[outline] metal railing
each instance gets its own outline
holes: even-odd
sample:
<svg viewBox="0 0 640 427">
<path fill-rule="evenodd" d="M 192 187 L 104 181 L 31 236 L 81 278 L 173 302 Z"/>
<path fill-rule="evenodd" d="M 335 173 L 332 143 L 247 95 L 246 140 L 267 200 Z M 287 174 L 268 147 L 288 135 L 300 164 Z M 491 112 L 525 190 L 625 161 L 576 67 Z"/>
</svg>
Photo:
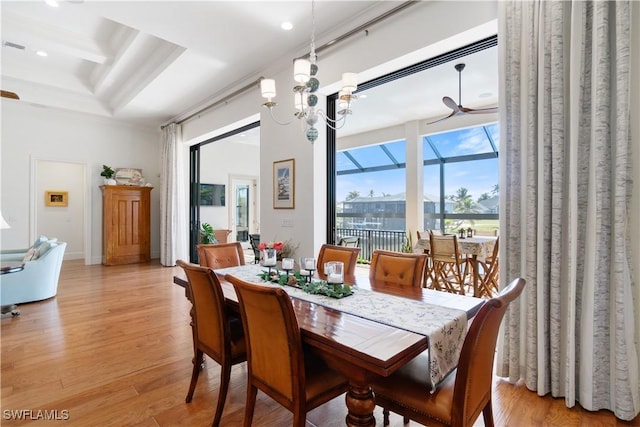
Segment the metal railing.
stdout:
<svg viewBox="0 0 640 427">
<path fill-rule="evenodd" d="M 341 237 L 352 236 L 356 236 L 360 238 L 359 245 L 361 251 L 359 257 L 370 261 L 372 253 L 375 249 L 387 250 L 401 252 L 406 240 L 406 233 L 401 231 L 370 229 L 340 228 L 336 228 L 336 242 L 339 242 Z"/>
</svg>

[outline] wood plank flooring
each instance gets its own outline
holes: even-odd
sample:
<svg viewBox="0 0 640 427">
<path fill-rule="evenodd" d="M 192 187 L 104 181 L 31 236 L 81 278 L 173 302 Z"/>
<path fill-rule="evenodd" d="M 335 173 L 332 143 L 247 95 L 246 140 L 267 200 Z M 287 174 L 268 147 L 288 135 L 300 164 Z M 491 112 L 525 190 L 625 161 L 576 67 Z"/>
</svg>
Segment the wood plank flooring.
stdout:
<svg viewBox="0 0 640 427">
<path fill-rule="evenodd" d="M 208 426 L 211 422 L 217 397 L 219 366 L 208 358 L 193 399 L 189 405 L 184 402 L 190 378 L 192 353 L 189 308 L 183 289 L 171 282 L 176 268 L 161 267 L 157 261 L 145 264 L 105 267 L 101 265 L 84 266 L 82 261 L 66 261 L 63 265 L 57 298 L 20 306 L 23 315 L 15 318 L 5 314 L 1 321 L 1 426 Z M 567 410 L 563 399 L 541 398 L 520 384 L 513 385 L 502 379 L 496 379 L 494 389 L 494 413 L 497 426 L 640 426 L 640 418 L 630 423 L 618 421 L 610 411 L 589 412 L 577 407 Z M 222 426 L 242 426 L 245 397 L 246 366 L 233 366 L 231 384 L 222 420 Z M 291 414 L 259 391 L 253 426 L 275 427 L 291 425 Z M 307 426 L 343 426 L 346 413 L 344 397 L 340 397 L 307 414 Z M 390 424 L 395 427 L 403 426 L 401 417 L 393 416 Z M 378 426 L 382 426 L 382 411 L 377 407 L 375 414 Z"/>
</svg>

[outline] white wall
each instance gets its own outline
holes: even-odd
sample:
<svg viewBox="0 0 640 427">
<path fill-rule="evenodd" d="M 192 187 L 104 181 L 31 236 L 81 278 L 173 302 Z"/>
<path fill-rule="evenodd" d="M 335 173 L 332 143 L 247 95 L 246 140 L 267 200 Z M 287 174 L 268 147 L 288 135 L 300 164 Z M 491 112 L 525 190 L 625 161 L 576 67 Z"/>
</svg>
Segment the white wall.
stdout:
<svg viewBox="0 0 640 427">
<path fill-rule="evenodd" d="M 222 207 L 214 206 L 200 206 L 200 217 L 201 223 L 207 222 L 215 229 L 231 229 L 230 218 L 230 213 L 234 203 L 231 184 L 230 176 L 253 176 L 257 178 L 260 174 L 260 146 L 222 140 L 202 146 L 200 152 L 200 183 L 222 184 L 226 185 L 226 206 Z M 236 236 L 229 236 L 230 240 L 234 240 Z"/>
<path fill-rule="evenodd" d="M 326 163 L 322 129 L 318 140 L 313 146 L 307 142 L 300 129 L 299 122 L 284 127 L 274 123 L 262 105 L 263 101 L 257 87 L 218 107 L 197 116 L 183 125 L 184 140 L 196 140 L 234 122 L 248 122 L 250 117 L 260 113 L 261 127 L 261 153 L 260 157 L 261 207 L 260 229 L 263 240 L 293 240 L 300 245 L 297 256 L 307 256 L 316 253 L 325 236 Z M 442 2 L 420 2 L 380 24 L 373 26 L 364 32 L 323 52 L 319 58 L 321 91 L 325 96 L 338 90 L 336 84 L 344 71 L 359 72 L 361 81 L 366 81 L 427 58 L 467 44 L 478 39 L 464 32 L 497 19 L 496 2 Z M 272 209 L 272 171 L 273 161 L 295 158 L 295 210 Z M 291 90 L 293 85 L 291 64 L 273 77 L 276 81 L 279 105 L 274 112 L 280 120 L 287 120 L 293 113 Z M 318 47 L 329 40 L 315 40 Z M 318 105 L 325 105 L 322 99 Z"/>
<path fill-rule="evenodd" d="M 44 235 L 51 238 L 56 238 L 67 243 L 64 259 L 85 259 L 85 254 L 84 221 L 86 186 L 85 178 L 86 174 L 85 165 L 80 163 L 54 162 L 43 160 L 36 160 L 34 164 L 35 190 L 32 201 L 35 207 L 35 235 Z M 66 191 L 68 196 L 68 206 L 47 206 L 45 202 L 45 195 L 46 191 Z"/>
<path fill-rule="evenodd" d="M 12 228 L 1 232 L 1 248 L 11 248 L 28 247 L 36 233 L 28 218 L 35 207 L 31 205 L 31 166 L 34 159 L 85 164 L 90 215 L 88 219 L 87 234 L 91 240 L 87 248 L 93 263 L 100 263 L 102 252 L 102 195 L 99 187 L 104 181 L 99 175 L 104 163 L 115 168 L 125 167 L 142 168 L 145 180 L 157 187 L 152 191 L 151 218 L 151 258 L 159 258 L 159 167 L 161 134 L 159 129 L 135 127 L 110 120 L 56 110 L 35 107 L 23 102 L 2 98 L 1 109 L 2 134 L 0 183 L 2 212 Z"/>
</svg>

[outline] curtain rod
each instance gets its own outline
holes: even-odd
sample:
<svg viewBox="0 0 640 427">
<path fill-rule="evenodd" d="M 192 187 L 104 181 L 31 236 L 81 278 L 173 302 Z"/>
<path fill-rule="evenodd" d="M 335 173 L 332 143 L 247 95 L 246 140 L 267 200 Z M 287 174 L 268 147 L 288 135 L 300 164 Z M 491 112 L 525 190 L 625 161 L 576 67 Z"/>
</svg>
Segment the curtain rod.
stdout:
<svg viewBox="0 0 640 427">
<path fill-rule="evenodd" d="M 367 28 L 380 22 L 394 15 L 407 7 L 420 3 L 420 0 L 409 0 L 375 18 L 328 42 L 316 49 L 316 53 L 320 52 L 351 37 L 357 33 L 367 29 Z M 305 55 L 305 56 L 309 56 L 310 52 Z"/>
<path fill-rule="evenodd" d="M 392 16 L 410 6 L 420 3 L 420 0 L 409 0 L 369 21 L 326 43 L 316 49 L 317 53 L 322 51 L 345 40 L 375 24 L 376 24 Z M 176 123 L 177 124 L 182 124 L 194 117 L 207 111 L 254 87 L 254 86 L 258 86 L 263 77 L 261 76 L 256 80 L 209 105 L 197 111 Z M 161 126 L 162 130 L 169 124 Z"/>
<path fill-rule="evenodd" d="M 259 86 L 260 82 L 263 78 L 262 75 L 261 77 L 237 90 L 231 93 L 209 105 L 193 113 L 180 121 L 176 122 L 176 124 L 182 124 L 194 117 L 207 111 L 221 104 L 226 102 L 240 94 L 245 92 L 255 86 Z M 161 126 L 161 129 L 163 129 L 170 124 L 168 124 Z"/>
</svg>

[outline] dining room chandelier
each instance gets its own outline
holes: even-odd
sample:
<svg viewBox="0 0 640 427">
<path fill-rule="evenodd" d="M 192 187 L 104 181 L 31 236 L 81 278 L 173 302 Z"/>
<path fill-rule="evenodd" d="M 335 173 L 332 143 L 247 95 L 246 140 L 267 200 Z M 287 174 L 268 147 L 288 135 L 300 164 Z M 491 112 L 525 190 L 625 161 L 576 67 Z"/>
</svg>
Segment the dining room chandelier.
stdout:
<svg viewBox="0 0 640 427">
<path fill-rule="evenodd" d="M 351 114 L 351 104 L 357 97 L 354 93 L 357 88 L 357 74 L 352 72 L 346 72 L 342 74 L 342 88 L 339 92 L 337 118 L 333 119 L 327 116 L 325 112 L 317 106 L 318 100 L 316 93 L 320 84 L 317 76 L 318 70 L 315 46 L 315 0 L 312 0 L 312 26 L 309 59 L 299 58 L 294 60 L 294 79 L 296 84 L 293 88 L 294 97 L 295 117 L 300 120 L 307 140 L 313 143 L 318 137 L 318 131 L 316 125 L 321 118 L 328 126 L 335 130 L 341 128 L 346 122 L 347 116 Z M 275 80 L 264 78 L 260 83 L 262 96 L 268 100 L 263 104 L 269 111 L 272 119 L 278 124 L 287 125 L 294 121 L 282 122 L 276 119 L 273 113 L 273 109 L 277 104 L 273 99 L 276 95 Z"/>
</svg>

